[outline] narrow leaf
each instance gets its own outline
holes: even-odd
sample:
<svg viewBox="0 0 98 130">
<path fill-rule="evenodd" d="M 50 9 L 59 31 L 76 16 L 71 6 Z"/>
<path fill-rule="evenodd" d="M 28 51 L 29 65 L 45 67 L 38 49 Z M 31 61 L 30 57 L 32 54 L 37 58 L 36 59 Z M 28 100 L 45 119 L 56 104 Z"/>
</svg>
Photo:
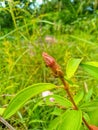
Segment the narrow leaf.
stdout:
<svg viewBox="0 0 98 130">
<path fill-rule="evenodd" d="M 92 61 L 90 62 L 88 62 L 84 63 L 92 66 L 98 67 L 98 62 Z"/>
<path fill-rule="evenodd" d="M 35 123 L 44 123 L 46 121 L 40 120 L 32 120 L 28 123 L 30 124 Z"/>
<path fill-rule="evenodd" d="M 84 102 L 89 102 L 90 101 L 93 94 L 93 88 L 92 88 L 90 89 L 89 89 L 88 93 L 85 94 L 84 99 L 83 97 Z"/>
<path fill-rule="evenodd" d="M 56 88 L 56 86 L 52 84 L 48 83 L 38 83 L 40 84 L 35 84 L 24 89 L 17 94 L 12 100 L 9 104 L 7 108 L 4 112 L 3 118 L 4 117 L 6 119 L 13 115 L 15 113 L 16 113 L 17 110 L 23 106 L 26 102 L 28 100 L 32 97 L 33 97 L 42 92 L 48 90 L 55 88 Z"/>
<path fill-rule="evenodd" d="M 79 65 L 82 60 L 82 59 L 71 58 L 68 63 L 66 67 L 66 74 L 68 78 L 72 78 L 70 77 L 74 76 L 75 73 Z"/>
<path fill-rule="evenodd" d="M 81 100 L 83 99 L 84 93 L 85 92 L 81 91 L 77 93 L 74 97 L 75 103 L 78 105 Z"/>
<path fill-rule="evenodd" d="M 84 69 L 86 71 L 91 75 L 97 79 L 98 79 L 98 67 L 94 66 L 95 65 L 90 65 L 86 63 L 84 64 L 83 62 L 81 65 Z"/>
<path fill-rule="evenodd" d="M 81 110 L 86 111 L 86 112 L 89 111 L 93 111 L 97 109 L 98 109 L 98 100 L 95 100 L 90 102 L 84 103 L 80 106 Z"/>
</svg>

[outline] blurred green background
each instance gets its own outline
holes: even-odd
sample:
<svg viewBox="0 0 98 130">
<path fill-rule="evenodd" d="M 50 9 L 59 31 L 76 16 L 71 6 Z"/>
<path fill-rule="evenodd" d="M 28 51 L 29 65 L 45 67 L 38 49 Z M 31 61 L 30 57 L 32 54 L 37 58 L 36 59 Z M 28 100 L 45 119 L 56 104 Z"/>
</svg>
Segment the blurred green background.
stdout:
<svg viewBox="0 0 98 130">
<path fill-rule="evenodd" d="M 61 82 L 55 78 L 44 64 L 42 57 L 42 52 L 47 52 L 55 58 L 56 58 L 57 62 L 61 65 L 64 72 L 66 71 L 66 65 L 70 57 L 77 58 L 83 58 L 83 61 L 98 61 L 98 0 L 72 0 L 74 1 L 66 0 L 43 0 L 41 4 L 40 1 L 32 0 L 2 0 L 0 3 L 0 107 L 6 107 L 15 94 L 24 88 L 32 84 L 36 83 L 45 82 L 49 82 L 53 83 L 57 85 L 61 85 Z M 49 109 L 48 107 L 44 106 L 40 109 L 40 105 L 33 113 L 32 110 L 35 105 L 40 99 L 40 96 L 32 99 L 25 105 L 23 109 L 18 112 L 14 118 L 13 116 L 11 122 L 18 129 L 23 129 L 35 128 L 32 130 L 46 130 L 47 128 L 46 126 L 53 117 L 50 113 L 54 108 Z M 85 72 L 80 68 L 76 74 L 72 79 L 73 83 L 77 84 L 83 88 L 85 82 L 87 84 L 89 89 L 93 85 L 95 92 L 98 96 L 98 84 L 96 80 Z M 60 92 L 58 91 L 55 93 L 62 93 L 62 89 Z M 33 120 L 33 123 L 29 123 L 29 122 Z M 47 122 L 40 121 L 41 119 Z"/>
</svg>

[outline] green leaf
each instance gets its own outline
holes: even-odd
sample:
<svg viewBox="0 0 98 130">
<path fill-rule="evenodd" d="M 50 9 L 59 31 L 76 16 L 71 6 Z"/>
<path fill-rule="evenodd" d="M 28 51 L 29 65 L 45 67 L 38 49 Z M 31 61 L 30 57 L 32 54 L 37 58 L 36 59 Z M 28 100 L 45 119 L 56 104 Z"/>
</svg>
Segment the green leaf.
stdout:
<svg viewBox="0 0 98 130">
<path fill-rule="evenodd" d="M 82 63 L 81 65 L 84 69 L 86 71 L 91 75 L 95 77 L 97 80 L 98 78 L 98 67 L 94 66 L 96 65 L 91 65 L 87 63 Z"/>
<path fill-rule="evenodd" d="M 79 111 L 75 110 L 68 110 L 64 113 L 63 117 L 62 122 L 59 126 L 59 130 L 79 130 L 81 126 L 82 118 L 82 113 L 79 109 Z"/>
<path fill-rule="evenodd" d="M 98 100 L 95 100 L 90 102 L 84 103 L 80 106 L 81 110 L 88 112 L 89 111 L 93 111 L 97 109 L 98 109 Z"/>
<path fill-rule="evenodd" d="M 92 61 L 90 62 L 88 62 L 84 63 L 92 66 L 98 67 L 98 62 Z"/>
<path fill-rule="evenodd" d="M 78 104 L 79 104 L 79 102 L 83 99 L 84 93 L 83 91 L 79 91 L 74 97 L 75 103 Z"/>
<path fill-rule="evenodd" d="M 89 92 L 85 94 L 84 99 L 83 97 L 84 102 L 89 102 L 90 101 L 93 94 L 93 88 L 92 88 L 88 91 Z"/>
<path fill-rule="evenodd" d="M 57 116 L 54 120 L 53 119 L 49 125 L 48 129 L 46 130 L 59 130 L 57 129 L 58 125 L 62 122 L 62 115 L 58 117 Z"/>
<path fill-rule="evenodd" d="M 82 112 L 79 110 L 68 110 L 60 116 L 54 119 L 49 126 L 48 130 L 79 130 L 81 126 L 82 120 Z"/>
<path fill-rule="evenodd" d="M 44 123 L 46 121 L 40 120 L 32 120 L 28 123 L 30 124 L 35 123 Z"/>
<path fill-rule="evenodd" d="M 48 90 L 55 88 L 56 88 L 56 86 L 52 84 L 48 83 L 38 83 L 40 84 L 35 84 L 24 89 L 17 94 L 12 100 L 9 104 L 7 108 L 4 112 L 3 117 L 6 119 L 13 115 L 16 111 L 17 113 L 17 110 L 25 104 L 27 100 L 28 100 L 32 97 L 33 97 L 42 92 Z"/>
<path fill-rule="evenodd" d="M 66 67 L 66 74 L 68 78 L 72 78 L 70 77 L 74 76 L 75 73 L 79 65 L 82 60 L 82 59 L 71 58 L 68 62 L 68 63 Z"/>
<path fill-rule="evenodd" d="M 6 108 L 0 108 L 0 115 L 2 115 L 4 113 L 5 109 Z"/>
<path fill-rule="evenodd" d="M 90 116 L 91 124 L 98 126 L 98 109 L 93 111 L 88 112 L 89 118 Z"/>
<path fill-rule="evenodd" d="M 52 115 L 60 116 L 63 112 L 64 110 L 60 108 L 57 107 L 56 106 L 51 114 Z"/>
<path fill-rule="evenodd" d="M 54 94 L 54 95 L 47 96 L 45 102 L 47 105 L 55 105 L 55 104 L 60 106 L 63 107 L 67 108 L 72 107 L 72 103 L 67 99 L 61 96 L 57 95 Z M 51 100 L 51 98 L 55 100 L 52 102 L 51 102 L 50 98 Z"/>
</svg>

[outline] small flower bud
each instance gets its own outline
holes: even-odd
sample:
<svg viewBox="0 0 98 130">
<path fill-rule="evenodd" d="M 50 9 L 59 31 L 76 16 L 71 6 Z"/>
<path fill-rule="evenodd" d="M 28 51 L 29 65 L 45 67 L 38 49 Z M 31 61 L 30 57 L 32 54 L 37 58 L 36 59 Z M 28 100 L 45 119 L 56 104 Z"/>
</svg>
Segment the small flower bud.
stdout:
<svg viewBox="0 0 98 130">
<path fill-rule="evenodd" d="M 55 59 L 46 53 L 44 51 L 42 55 L 47 66 L 51 67 L 52 66 L 55 64 Z"/>
<path fill-rule="evenodd" d="M 43 52 L 43 54 L 42 55 L 45 62 L 47 66 L 51 68 L 51 69 L 54 73 L 55 75 L 59 76 L 63 76 L 63 73 L 60 67 L 57 63 L 54 58 L 47 54 L 48 53 Z"/>
</svg>

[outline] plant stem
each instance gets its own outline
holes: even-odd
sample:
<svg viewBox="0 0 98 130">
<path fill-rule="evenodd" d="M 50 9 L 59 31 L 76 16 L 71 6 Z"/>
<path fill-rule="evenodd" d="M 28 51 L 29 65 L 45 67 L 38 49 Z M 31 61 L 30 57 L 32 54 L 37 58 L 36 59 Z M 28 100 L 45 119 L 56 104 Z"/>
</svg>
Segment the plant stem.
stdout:
<svg viewBox="0 0 98 130">
<path fill-rule="evenodd" d="M 8 4 L 10 9 L 10 13 L 14 24 L 15 28 L 17 28 L 17 25 L 15 20 L 15 16 L 13 10 L 13 5 L 12 5 L 14 1 L 12 0 L 13 1 L 8 1 Z"/>
<path fill-rule="evenodd" d="M 64 86 L 64 88 L 67 93 L 69 97 L 71 102 L 72 102 L 73 105 L 75 110 L 78 110 L 78 107 L 75 102 L 69 89 L 69 86 L 67 82 L 65 81 L 63 76 L 59 76 L 59 77 L 62 82 Z M 87 127 L 89 130 L 92 130 L 89 125 L 84 118 L 83 116 L 82 119 L 84 123 Z"/>
<path fill-rule="evenodd" d="M 6 126 L 10 129 L 8 130 L 15 130 L 5 119 L 0 116 L 0 122 L 1 122 Z"/>
<path fill-rule="evenodd" d="M 92 129 L 89 125 L 84 118 L 83 116 L 82 119 L 84 123 L 88 128 L 89 130 L 93 130 Z"/>
<path fill-rule="evenodd" d="M 63 77 L 60 77 L 61 80 L 64 86 L 64 88 L 68 95 L 70 99 L 70 100 L 74 106 L 74 109 L 77 110 L 78 110 L 78 108 L 74 101 L 74 100 L 69 90 L 69 86 L 67 82 L 66 83 Z"/>
<path fill-rule="evenodd" d="M 60 67 L 57 63 L 54 58 L 47 54 L 48 53 L 43 52 L 43 54 L 42 55 L 47 66 L 50 67 L 54 74 L 55 74 L 59 77 L 62 82 L 64 86 L 65 91 L 66 91 L 69 97 L 71 102 L 72 102 L 73 105 L 75 110 L 79 110 L 77 105 L 76 104 L 72 95 L 69 89 L 69 84 L 65 81 L 63 72 Z M 93 130 L 91 128 L 84 118 L 83 116 L 82 119 L 84 123 L 87 127 L 89 130 Z"/>
</svg>

